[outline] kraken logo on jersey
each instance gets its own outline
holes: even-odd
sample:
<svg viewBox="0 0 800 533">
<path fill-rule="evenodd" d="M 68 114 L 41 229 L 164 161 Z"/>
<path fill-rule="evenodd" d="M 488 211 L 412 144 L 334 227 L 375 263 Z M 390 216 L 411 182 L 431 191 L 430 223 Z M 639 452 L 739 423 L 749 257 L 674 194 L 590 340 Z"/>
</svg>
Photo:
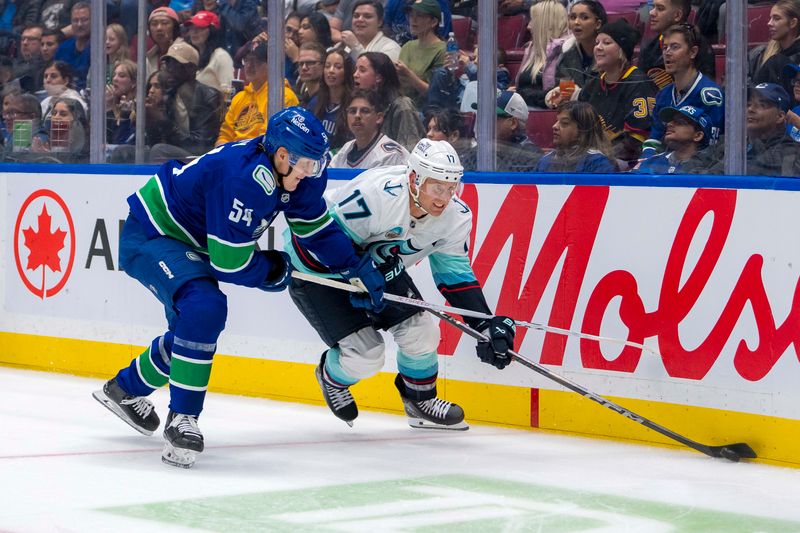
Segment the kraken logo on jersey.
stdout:
<svg viewBox="0 0 800 533">
<path fill-rule="evenodd" d="M 399 237 L 403 232 L 403 228 L 398 226 L 393 228 L 384 234 L 387 239 L 395 239 Z"/>
</svg>

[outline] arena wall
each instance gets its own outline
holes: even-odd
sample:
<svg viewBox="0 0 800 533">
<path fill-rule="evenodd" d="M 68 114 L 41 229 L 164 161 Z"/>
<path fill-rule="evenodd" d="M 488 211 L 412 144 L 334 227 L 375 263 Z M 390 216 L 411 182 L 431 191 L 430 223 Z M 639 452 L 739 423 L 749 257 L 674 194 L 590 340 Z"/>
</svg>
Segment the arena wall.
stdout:
<svg viewBox="0 0 800 533">
<path fill-rule="evenodd" d="M 747 441 L 764 461 L 800 467 L 800 363 L 800 289 L 798 285 L 800 208 L 800 188 L 792 179 L 644 176 L 534 176 L 471 174 L 460 198 L 474 211 L 472 260 L 490 305 L 499 313 L 527 321 L 644 343 L 661 355 L 638 349 L 522 329 L 517 331 L 517 350 L 549 368 L 673 430 L 707 445 Z M 0 221 L 2 309 L 0 313 L 0 364 L 108 379 L 164 328 L 163 312 L 156 299 L 118 268 L 117 251 L 119 228 L 127 213 L 125 198 L 151 175 L 153 167 L 3 165 L 0 169 Z M 583 398 L 517 364 L 500 371 L 478 362 L 472 340 L 442 323 L 440 395 L 465 407 L 468 420 L 670 445 L 675 443 Z M 230 308 L 209 390 L 311 403 L 322 402 L 312 370 L 325 346 L 285 295 L 226 285 Z M 384 373 L 353 388 L 360 407 L 400 413 L 402 405 L 391 382 L 396 368 L 390 341 Z M 427 300 L 443 304 L 424 261 L 411 270 Z M 262 246 L 282 246 L 282 217 L 262 239 Z M 331 188 L 352 174 L 332 172 Z"/>
</svg>

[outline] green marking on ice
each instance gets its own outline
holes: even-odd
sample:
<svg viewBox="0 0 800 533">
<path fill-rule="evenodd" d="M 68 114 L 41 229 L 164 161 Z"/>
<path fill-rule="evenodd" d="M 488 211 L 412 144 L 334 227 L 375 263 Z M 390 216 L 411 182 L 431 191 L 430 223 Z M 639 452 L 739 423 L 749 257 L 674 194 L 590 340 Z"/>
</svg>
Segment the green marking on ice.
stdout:
<svg viewBox="0 0 800 533">
<path fill-rule="evenodd" d="M 800 522 L 729 513 L 576 490 L 465 475 L 445 475 L 429 477 L 329 486 L 295 490 L 231 495 L 100 509 L 113 514 L 214 531 L 258 532 L 337 531 L 360 530 L 383 531 L 389 529 L 418 532 L 448 532 L 541 531 L 567 533 L 603 529 L 607 531 L 690 532 L 705 533 L 770 532 L 800 531 Z"/>
</svg>

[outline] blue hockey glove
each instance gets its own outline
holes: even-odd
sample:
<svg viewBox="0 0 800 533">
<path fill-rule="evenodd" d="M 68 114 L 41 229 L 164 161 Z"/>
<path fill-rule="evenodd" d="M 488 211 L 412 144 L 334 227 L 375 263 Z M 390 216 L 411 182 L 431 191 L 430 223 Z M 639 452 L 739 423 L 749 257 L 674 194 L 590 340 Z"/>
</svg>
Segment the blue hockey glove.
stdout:
<svg viewBox="0 0 800 533">
<path fill-rule="evenodd" d="M 383 300 L 383 296 L 385 289 L 385 282 L 383 274 L 378 271 L 374 262 L 368 253 L 360 258 L 359 264 L 341 271 L 338 273 L 348 282 L 353 283 L 353 281 L 358 280 L 368 292 L 360 293 L 350 293 L 350 301 L 353 307 L 364 309 L 373 313 L 380 313 L 385 307 Z"/>
<path fill-rule="evenodd" d="M 270 262 L 271 266 L 267 277 L 258 288 L 268 292 L 280 292 L 287 288 L 291 281 L 291 273 L 293 269 L 291 263 L 289 255 L 283 251 L 269 250 L 259 252 Z"/>
<path fill-rule="evenodd" d="M 482 362 L 492 365 L 499 369 L 504 369 L 512 360 L 512 355 L 507 352 L 513 348 L 515 333 L 515 324 L 512 318 L 500 316 L 496 316 L 490 319 L 481 321 L 476 328 L 490 339 L 487 341 L 479 341 L 476 347 L 476 351 L 479 358 Z"/>
</svg>

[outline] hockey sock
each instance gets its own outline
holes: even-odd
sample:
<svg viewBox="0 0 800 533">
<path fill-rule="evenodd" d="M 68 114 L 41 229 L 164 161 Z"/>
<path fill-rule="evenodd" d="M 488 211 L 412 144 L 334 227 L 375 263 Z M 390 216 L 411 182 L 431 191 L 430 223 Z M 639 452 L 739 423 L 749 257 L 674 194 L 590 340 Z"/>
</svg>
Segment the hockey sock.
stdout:
<svg viewBox="0 0 800 533">
<path fill-rule="evenodd" d="M 324 373 L 324 378 L 333 385 L 341 387 L 347 387 L 356 383 L 360 380 L 353 377 L 342 367 L 340 359 L 341 355 L 341 350 L 336 346 L 328 350 L 325 359 L 325 364 L 323 369 Z"/>
<path fill-rule="evenodd" d="M 402 380 L 403 389 L 401 393 L 407 398 L 417 401 L 427 400 L 436 397 L 436 382 L 438 374 L 438 358 L 436 353 L 432 352 L 412 357 L 399 350 L 397 354 L 398 371 Z"/>
<path fill-rule="evenodd" d="M 150 394 L 156 389 L 166 385 L 170 371 L 170 360 L 173 341 L 173 335 L 170 331 L 154 339 L 144 352 L 134 359 L 129 366 L 119 371 L 116 377 L 118 385 L 127 393 L 133 396 L 146 396 Z"/>
<path fill-rule="evenodd" d="M 197 416 L 201 411 L 208 386 L 217 339 L 224 327 L 227 314 L 227 303 L 225 295 L 221 292 L 213 280 L 203 279 L 195 279 L 183 286 L 176 295 L 175 304 L 178 314 L 175 326 L 171 365 L 169 377 L 170 391 L 170 409 L 178 413 Z"/>
</svg>

